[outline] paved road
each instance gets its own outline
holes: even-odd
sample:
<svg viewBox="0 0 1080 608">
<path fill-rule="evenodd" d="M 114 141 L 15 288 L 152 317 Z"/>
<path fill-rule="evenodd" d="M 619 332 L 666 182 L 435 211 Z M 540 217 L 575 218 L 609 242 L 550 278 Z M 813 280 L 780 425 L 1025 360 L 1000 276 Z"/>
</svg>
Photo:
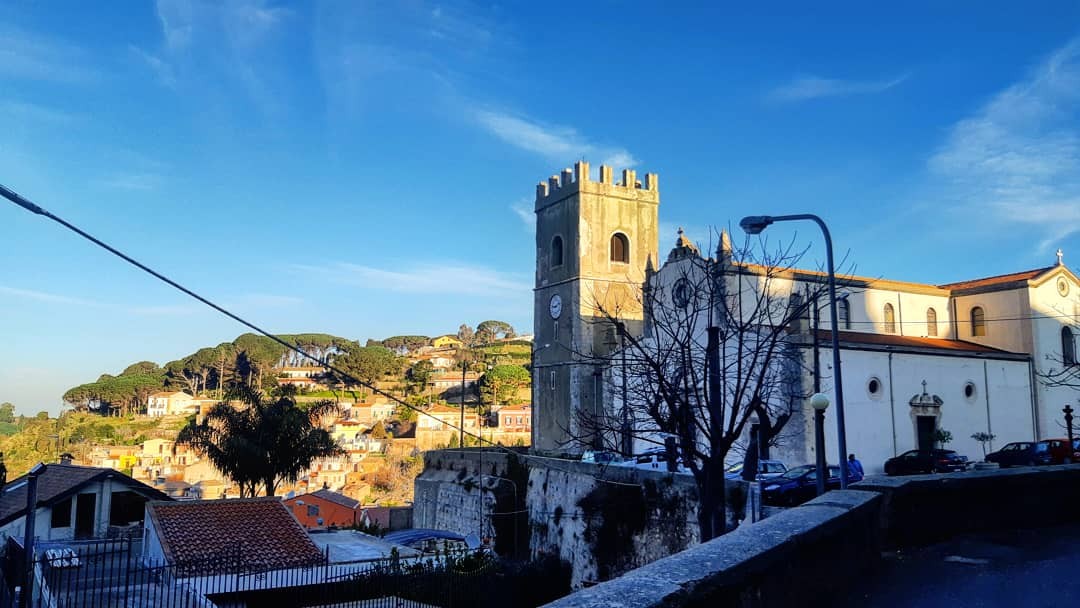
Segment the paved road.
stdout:
<svg viewBox="0 0 1080 608">
<path fill-rule="evenodd" d="M 870 578 L 853 583 L 849 595 L 833 606 L 851 608 L 869 606 L 877 608 L 924 607 L 985 607 L 1032 608 L 1080 605 L 1080 524 L 1035 530 L 1007 531 L 958 537 L 943 543 L 914 550 L 885 553 L 883 563 Z"/>
</svg>

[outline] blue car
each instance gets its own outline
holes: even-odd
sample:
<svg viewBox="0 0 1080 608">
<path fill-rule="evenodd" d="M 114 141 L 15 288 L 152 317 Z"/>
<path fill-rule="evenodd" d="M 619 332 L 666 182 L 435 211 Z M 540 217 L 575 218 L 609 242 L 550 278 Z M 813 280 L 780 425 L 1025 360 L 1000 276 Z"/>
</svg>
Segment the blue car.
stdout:
<svg viewBox="0 0 1080 608">
<path fill-rule="evenodd" d="M 778 506 L 797 506 L 817 496 L 817 470 L 815 465 L 805 465 L 788 470 L 782 475 L 762 484 L 762 502 L 767 505 Z M 827 465 L 828 477 L 825 484 L 827 491 L 840 488 L 840 471 L 837 465 Z M 848 484 L 860 481 L 863 477 L 848 471 Z"/>
</svg>

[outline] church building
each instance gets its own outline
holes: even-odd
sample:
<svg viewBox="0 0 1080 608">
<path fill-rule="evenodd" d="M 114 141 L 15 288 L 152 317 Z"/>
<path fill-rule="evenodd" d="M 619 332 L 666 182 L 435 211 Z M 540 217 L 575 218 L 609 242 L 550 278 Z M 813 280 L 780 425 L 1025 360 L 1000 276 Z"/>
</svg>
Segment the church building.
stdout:
<svg viewBox="0 0 1080 608">
<path fill-rule="evenodd" d="M 1080 279 L 1064 265 L 1060 251 L 1053 265 L 941 286 L 838 274 L 838 318 L 848 450 L 858 455 L 868 473 L 880 473 L 884 460 L 909 450 L 933 447 L 937 430 L 948 430 L 953 439 L 945 446 L 976 460 L 1009 442 L 1066 436 L 1062 407 L 1076 404 L 1077 389 L 1050 385 L 1044 378 L 1076 364 L 1080 329 Z M 590 179 L 589 164 L 583 161 L 536 186 L 536 280 L 534 296 L 533 447 L 540 452 L 578 453 L 588 448 L 577 426 L 580 412 L 618 412 L 622 398 L 610 380 L 623 332 L 638 339 L 662 339 L 650 330 L 650 286 L 675 284 L 687 261 L 706 258 L 680 233 L 672 250 L 661 259 L 658 228 L 659 187 L 655 173 L 638 180 L 634 171 L 624 170 L 616 183 L 611 167 L 600 166 L 598 182 Z M 810 395 L 815 385 L 833 401 L 831 337 L 827 300 L 819 298 L 809 309 L 824 311 L 792 326 L 786 340 L 802 354 L 801 372 L 791 379 L 795 393 Z M 814 462 L 813 415 L 806 401 L 792 410 L 783 439 L 771 452 L 790 467 Z M 825 277 L 818 271 L 791 269 L 769 289 L 790 302 L 819 294 Z M 836 462 L 836 426 L 831 407 L 826 420 L 827 459 Z M 725 269 L 725 279 L 760 272 L 750 265 L 735 263 Z M 723 260 L 730 245 L 725 235 L 714 259 Z M 984 444 L 972 438 L 975 433 L 993 434 L 995 439 Z M 681 304 L 679 289 L 669 289 L 673 307 Z"/>
</svg>

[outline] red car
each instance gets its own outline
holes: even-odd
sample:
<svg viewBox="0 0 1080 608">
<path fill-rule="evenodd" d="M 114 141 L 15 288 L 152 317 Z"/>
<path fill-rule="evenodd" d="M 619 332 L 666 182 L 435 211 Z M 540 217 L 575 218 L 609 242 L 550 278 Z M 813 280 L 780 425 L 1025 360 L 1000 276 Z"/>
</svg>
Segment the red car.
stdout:
<svg viewBox="0 0 1080 608">
<path fill-rule="evenodd" d="M 1060 464 L 1069 464 L 1073 462 L 1080 462 L 1080 439 L 1074 439 L 1071 446 L 1067 438 L 1043 439 L 1036 443 L 1033 449 L 1033 458 L 1036 463 L 1041 465 Z"/>
</svg>

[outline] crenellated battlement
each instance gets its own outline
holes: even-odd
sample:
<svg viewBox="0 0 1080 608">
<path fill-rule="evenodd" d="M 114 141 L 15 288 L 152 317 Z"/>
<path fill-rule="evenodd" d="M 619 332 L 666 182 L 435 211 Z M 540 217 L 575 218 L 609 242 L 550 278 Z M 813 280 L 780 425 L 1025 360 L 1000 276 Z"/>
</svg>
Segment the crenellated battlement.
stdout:
<svg viewBox="0 0 1080 608">
<path fill-rule="evenodd" d="M 574 164 L 573 168 L 566 168 L 558 175 L 553 175 L 545 182 L 539 182 L 536 187 L 536 202 L 538 207 L 547 202 L 561 199 L 573 193 L 595 186 L 598 192 L 617 196 L 622 195 L 628 198 L 639 198 L 642 191 L 651 193 L 654 197 L 658 195 L 658 174 L 648 173 L 644 175 L 644 181 L 638 179 L 635 169 L 623 169 L 620 182 L 615 183 L 613 167 L 603 165 L 599 166 L 599 181 L 592 181 L 590 175 L 590 164 L 586 161 L 579 161 Z"/>
</svg>

